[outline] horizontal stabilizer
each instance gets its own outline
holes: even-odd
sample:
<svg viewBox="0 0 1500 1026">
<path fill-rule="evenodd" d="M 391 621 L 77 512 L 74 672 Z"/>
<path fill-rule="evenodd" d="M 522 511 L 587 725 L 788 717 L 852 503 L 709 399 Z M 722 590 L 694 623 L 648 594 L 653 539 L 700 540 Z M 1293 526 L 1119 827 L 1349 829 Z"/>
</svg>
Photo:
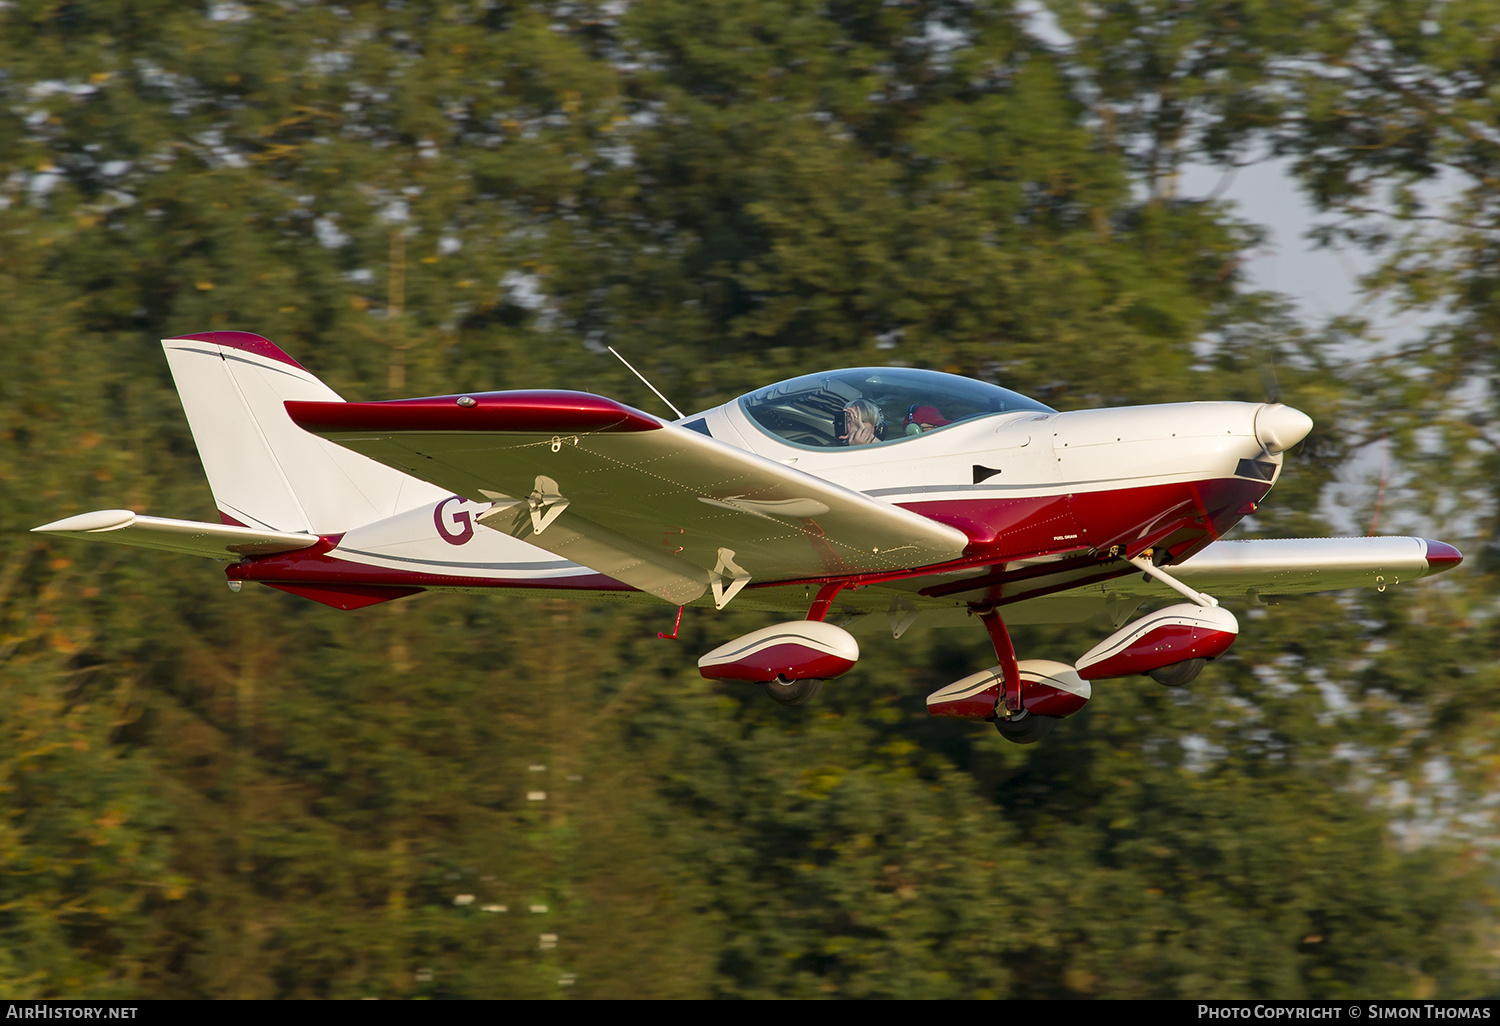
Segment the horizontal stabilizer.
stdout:
<svg viewBox="0 0 1500 1026">
<path fill-rule="evenodd" d="M 32 532 L 93 539 L 165 551 L 223 559 L 247 555 L 264 555 L 298 550 L 317 543 L 320 539 L 315 535 L 269 531 L 228 525 L 144 516 L 129 510 L 116 509 L 84 513 L 35 528 Z"/>
</svg>

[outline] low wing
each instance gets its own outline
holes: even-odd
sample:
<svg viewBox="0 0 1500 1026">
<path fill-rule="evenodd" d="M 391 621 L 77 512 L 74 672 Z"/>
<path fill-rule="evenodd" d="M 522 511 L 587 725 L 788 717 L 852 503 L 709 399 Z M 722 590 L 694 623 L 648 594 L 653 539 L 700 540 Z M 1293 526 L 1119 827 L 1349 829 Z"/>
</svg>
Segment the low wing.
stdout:
<svg viewBox="0 0 1500 1026">
<path fill-rule="evenodd" d="M 1101 616 L 1122 624 L 1144 603 L 1159 600 L 1182 601 L 1176 591 L 1117 560 L 1081 552 L 1073 556 L 1021 561 L 970 573 L 948 573 L 873 586 L 840 596 L 835 607 L 841 615 L 886 614 L 869 620 L 865 627 L 888 623 L 895 633 L 915 622 L 928 626 L 960 626 L 974 623 L 969 604 L 993 604 L 1002 608 L 1008 624 L 1076 623 Z M 1462 554 L 1450 544 L 1421 538 L 1381 537 L 1377 538 L 1277 539 L 1216 542 L 1169 571 L 1177 578 L 1228 603 L 1265 596 L 1289 595 L 1368 587 L 1382 589 L 1443 573 L 1461 564 Z M 755 601 L 774 601 L 776 588 L 755 593 Z"/>
<path fill-rule="evenodd" d="M 1414 537 L 1356 537 L 1316 539 L 1260 539 L 1215 542 L 1184 562 L 1170 568 L 1172 574 L 1193 587 L 1219 597 L 1252 591 L 1265 595 L 1310 593 L 1361 587 L 1383 587 L 1439 573 L 1456 566 L 1463 559 L 1457 549 L 1445 543 Z M 1138 574 L 1108 583 L 1108 590 L 1123 595 L 1153 595 L 1170 593 L 1167 588 L 1154 582 L 1147 585 Z"/>
<path fill-rule="evenodd" d="M 1445 543 L 1413 537 L 1357 537 L 1314 539 L 1260 539 L 1214 542 L 1182 563 L 1168 567 L 1170 573 L 1185 584 L 1223 600 L 1270 595 L 1292 595 L 1366 587 L 1383 588 L 1450 570 L 1463 560 L 1458 550 Z M 1180 597 L 1168 586 L 1114 560 L 1075 558 L 1054 563 L 1020 564 L 975 580 L 990 585 L 989 592 L 967 589 L 963 580 L 923 590 L 926 596 L 973 601 L 978 594 L 1007 606 L 1040 600 L 1057 604 L 1090 597 L 1116 603 Z"/>
<path fill-rule="evenodd" d="M 320 540 L 314 535 L 267 531 L 236 526 L 144 516 L 129 510 L 102 510 L 77 515 L 32 529 L 36 533 L 93 539 L 177 553 L 224 559 L 234 559 L 244 555 L 263 555 L 300 550 L 316 543 Z"/>
<path fill-rule="evenodd" d="M 958 557 L 969 540 L 958 530 L 591 394 L 571 392 L 505 392 L 371 403 L 287 402 L 287 411 L 298 425 L 340 445 L 474 500 L 495 503 L 480 522 L 674 603 L 694 601 L 712 586 L 721 607 L 750 580 L 765 582 L 926 566 Z"/>
</svg>

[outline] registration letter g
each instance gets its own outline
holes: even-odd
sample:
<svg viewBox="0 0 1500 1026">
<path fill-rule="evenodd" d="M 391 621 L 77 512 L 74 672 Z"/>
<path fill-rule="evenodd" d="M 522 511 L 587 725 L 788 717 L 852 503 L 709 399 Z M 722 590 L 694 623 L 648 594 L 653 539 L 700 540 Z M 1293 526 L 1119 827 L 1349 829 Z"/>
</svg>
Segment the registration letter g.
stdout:
<svg viewBox="0 0 1500 1026">
<path fill-rule="evenodd" d="M 434 510 L 434 522 L 438 535 L 446 542 L 453 545 L 462 545 L 473 537 L 474 529 L 469 510 L 459 509 L 451 515 L 452 526 L 458 529 L 450 532 L 450 524 L 445 521 L 444 511 L 448 504 L 456 501 L 461 503 L 465 501 L 461 496 L 452 496 L 438 503 Z"/>
</svg>

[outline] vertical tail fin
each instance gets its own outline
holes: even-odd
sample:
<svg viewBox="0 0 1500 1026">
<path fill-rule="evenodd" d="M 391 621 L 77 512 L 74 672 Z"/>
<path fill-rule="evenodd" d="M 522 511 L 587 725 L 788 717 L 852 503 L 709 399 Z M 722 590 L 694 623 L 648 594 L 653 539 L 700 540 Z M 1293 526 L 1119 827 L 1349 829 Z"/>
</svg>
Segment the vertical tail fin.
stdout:
<svg viewBox="0 0 1500 1026">
<path fill-rule="evenodd" d="M 343 401 L 337 394 L 267 339 L 247 332 L 217 331 L 163 339 L 164 350 L 218 509 L 226 519 L 246 526 L 323 535 L 339 533 L 443 497 L 440 489 L 308 433 L 292 423 L 283 405 L 286 400 Z"/>
</svg>

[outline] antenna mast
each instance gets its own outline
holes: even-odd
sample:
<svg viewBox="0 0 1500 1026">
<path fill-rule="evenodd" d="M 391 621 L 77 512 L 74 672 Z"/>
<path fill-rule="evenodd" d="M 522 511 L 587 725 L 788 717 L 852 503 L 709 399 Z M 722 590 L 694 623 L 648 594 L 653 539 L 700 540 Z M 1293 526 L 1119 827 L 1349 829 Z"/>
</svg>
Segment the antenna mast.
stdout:
<svg viewBox="0 0 1500 1026">
<path fill-rule="evenodd" d="M 685 415 L 621 355 L 611 346 L 607 346 L 608 351 L 614 355 L 654 393 L 676 414 L 679 419 L 683 419 Z"/>
</svg>

